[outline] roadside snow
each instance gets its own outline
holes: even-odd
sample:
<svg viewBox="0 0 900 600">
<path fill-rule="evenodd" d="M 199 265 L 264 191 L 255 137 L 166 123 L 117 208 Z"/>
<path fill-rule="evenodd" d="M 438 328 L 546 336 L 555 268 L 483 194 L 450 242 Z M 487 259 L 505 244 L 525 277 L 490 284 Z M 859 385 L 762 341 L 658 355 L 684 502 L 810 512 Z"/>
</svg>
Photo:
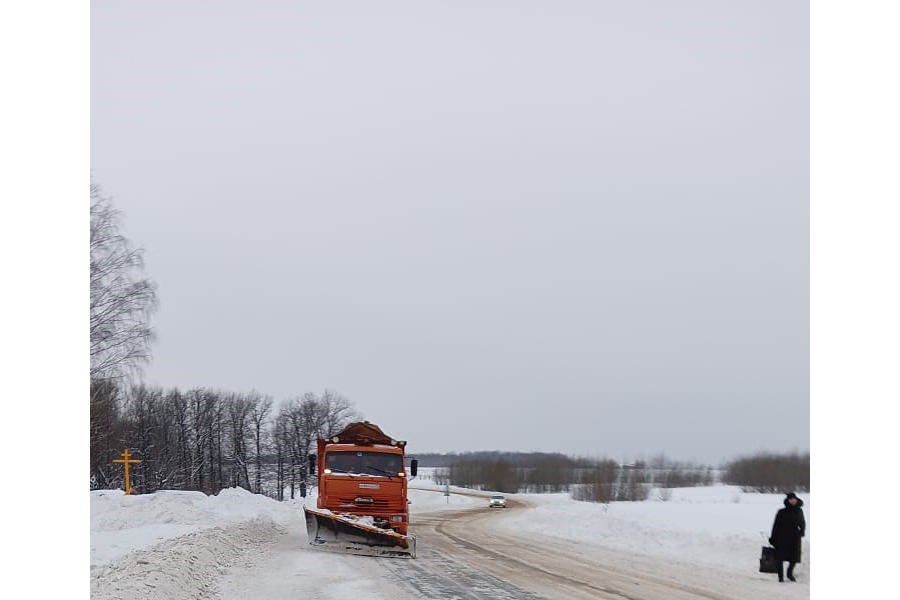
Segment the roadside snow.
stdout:
<svg viewBox="0 0 900 600">
<path fill-rule="evenodd" d="M 574 541 L 629 553 L 665 558 L 669 560 L 734 570 L 745 573 L 756 571 L 761 546 L 766 546 L 776 511 L 783 507 L 783 494 L 744 493 L 737 486 L 715 486 L 652 491 L 650 500 L 642 502 L 614 502 L 607 505 L 572 500 L 567 494 L 517 494 L 509 497 L 524 500 L 536 506 L 533 510 L 498 516 L 499 525 L 507 530 Z M 811 527 L 809 495 L 801 493 L 807 522 L 807 532 L 803 542 L 803 561 L 796 571 L 808 573 L 810 560 L 809 546 Z"/>
<path fill-rule="evenodd" d="M 91 600 L 135 599 L 205 600 L 217 597 L 217 583 L 231 567 L 247 568 L 267 554 L 271 548 L 289 538 L 296 539 L 297 557 L 304 564 L 299 571 L 309 573 L 311 590 L 328 579 L 329 599 L 359 598 L 364 591 L 385 586 L 371 574 L 356 582 L 360 575 L 347 567 L 345 557 L 314 551 L 308 544 L 302 513 L 302 505 L 315 506 L 316 495 L 281 502 L 237 488 L 229 488 L 212 497 L 199 492 L 159 491 L 153 494 L 127 496 L 120 490 L 99 490 L 90 493 L 91 531 Z M 464 509 L 477 504 L 478 500 L 456 494 L 446 497 L 430 488 L 409 490 L 411 513 Z"/>
<path fill-rule="evenodd" d="M 145 550 L 140 550 L 107 566 L 93 567 L 91 575 L 91 599 L 98 600 L 125 598 L 136 600 L 166 599 L 177 600 L 183 599 L 197 600 L 215 597 L 218 579 L 239 560 L 241 565 L 246 566 L 262 555 L 286 530 L 269 519 L 257 519 L 233 525 L 197 531 L 171 539 Z"/>
<path fill-rule="evenodd" d="M 300 508 L 296 503 L 283 503 L 251 493 L 241 488 L 223 489 L 217 496 L 208 496 L 200 492 L 162 491 L 151 494 L 126 496 L 122 490 L 101 490 L 91 492 L 90 506 L 91 514 L 91 566 L 106 564 L 135 550 L 145 548 L 171 538 L 214 527 L 224 527 L 260 518 L 285 526 L 295 518 Z"/>
<path fill-rule="evenodd" d="M 199 492 L 175 491 L 159 491 L 153 494 L 126 496 L 122 490 L 100 490 L 90 492 L 91 566 L 107 564 L 124 556 L 133 551 L 146 548 L 172 538 L 215 527 L 221 528 L 256 519 L 268 520 L 283 527 L 301 527 L 305 531 L 301 513 L 303 504 L 315 507 L 316 497 L 315 492 L 304 500 L 299 498 L 282 502 L 251 493 L 243 488 L 226 488 L 213 497 Z M 414 488 L 409 489 L 410 509 L 413 514 L 438 510 L 455 510 L 469 508 L 478 504 L 476 499 L 456 494 L 446 497 L 434 491 L 434 486 L 420 489 Z"/>
<path fill-rule="evenodd" d="M 133 599 L 210 600 L 217 598 L 217 586 L 227 580 L 232 597 L 252 597 L 251 590 L 242 590 L 238 581 L 228 580 L 228 574 L 268 559 L 273 548 L 290 548 L 288 571 L 303 574 L 303 583 L 310 591 L 328 589 L 327 599 L 357 598 L 367 590 L 379 590 L 374 597 L 391 597 L 392 592 L 371 562 L 349 562 L 345 556 L 319 552 L 308 545 L 302 515 L 303 502 L 315 506 L 315 496 L 281 502 L 234 487 L 211 497 L 198 492 L 161 491 L 154 494 L 127 496 L 119 490 L 91 492 L 91 600 Z M 604 505 L 572 501 L 567 494 L 508 494 L 534 506 L 530 511 L 500 511 L 494 517 L 497 526 L 515 532 L 579 542 L 600 552 L 610 551 L 661 558 L 689 569 L 706 567 L 745 577 L 755 575 L 760 545 L 764 545 L 776 510 L 781 507 L 781 494 L 747 494 L 732 486 L 715 486 L 656 491 L 655 500 Z M 450 487 L 451 496 L 444 496 L 445 488 L 424 479 L 412 481 L 409 493 L 412 514 L 481 507 L 490 493 Z M 809 525 L 808 525 L 796 592 L 809 594 Z M 802 495 L 808 524 L 810 520 L 809 495 Z M 296 590 L 296 578 L 278 584 Z"/>
</svg>

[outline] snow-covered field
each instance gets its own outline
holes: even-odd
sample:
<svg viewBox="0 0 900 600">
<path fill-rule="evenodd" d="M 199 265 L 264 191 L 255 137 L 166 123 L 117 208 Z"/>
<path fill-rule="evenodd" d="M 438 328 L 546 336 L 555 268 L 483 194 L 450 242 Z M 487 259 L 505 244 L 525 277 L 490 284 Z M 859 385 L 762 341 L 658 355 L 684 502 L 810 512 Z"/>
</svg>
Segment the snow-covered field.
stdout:
<svg viewBox="0 0 900 600">
<path fill-rule="evenodd" d="M 510 495 L 511 498 L 521 498 L 536 506 L 533 510 L 508 516 L 500 523 L 504 528 L 599 545 L 624 552 L 660 557 L 676 561 L 746 572 L 757 569 L 760 548 L 767 543 L 775 513 L 783 504 L 783 494 L 742 493 L 739 487 L 729 486 L 667 489 L 671 496 L 663 502 L 657 489 L 651 493 L 651 500 L 640 502 L 618 502 L 602 505 L 571 500 L 567 494 L 535 495 Z M 802 494 L 807 522 L 807 532 L 803 544 L 803 563 L 795 569 L 797 573 L 809 572 L 811 527 L 809 495 Z"/>
<path fill-rule="evenodd" d="M 198 492 L 167 491 L 129 497 L 119 490 L 91 492 L 91 597 L 96 600 L 116 598 L 215 598 L 216 582 L 234 566 L 245 566 L 259 559 L 288 531 L 304 530 L 301 499 L 280 502 L 233 487 L 211 497 Z M 745 573 L 756 572 L 759 549 L 765 542 L 775 511 L 781 507 L 781 495 L 743 493 L 733 486 L 673 489 L 670 498 L 605 505 L 572 501 L 566 494 L 540 495 L 531 494 L 511 495 L 535 506 L 527 511 L 497 511 L 496 524 L 510 530 L 578 541 L 589 551 L 590 545 L 710 568 Z M 377 597 L 385 582 L 374 580 L 372 573 L 354 570 L 343 557 L 304 546 L 298 554 L 311 591 L 328 584 L 331 598 Z M 470 491 L 453 488 L 447 498 L 433 482 L 425 478 L 412 482 L 410 493 L 413 514 L 442 510 L 458 510 L 485 505 L 484 499 L 461 495 Z M 810 524 L 804 542 L 803 564 L 798 567 L 797 598 L 809 596 Z M 809 495 L 803 495 L 807 520 L 811 524 Z"/>
</svg>

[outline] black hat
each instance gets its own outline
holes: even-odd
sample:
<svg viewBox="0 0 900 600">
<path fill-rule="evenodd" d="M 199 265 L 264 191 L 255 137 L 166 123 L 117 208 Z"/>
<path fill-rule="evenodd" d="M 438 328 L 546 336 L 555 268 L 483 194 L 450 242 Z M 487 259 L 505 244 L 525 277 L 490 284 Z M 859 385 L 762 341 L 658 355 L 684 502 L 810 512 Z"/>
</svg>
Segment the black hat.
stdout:
<svg viewBox="0 0 900 600">
<path fill-rule="evenodd" d="M 795 498 L 799 499 L 794 492 L 790 492 L 786 494 L 786 498 L 788 499 Z"/>
</svg>

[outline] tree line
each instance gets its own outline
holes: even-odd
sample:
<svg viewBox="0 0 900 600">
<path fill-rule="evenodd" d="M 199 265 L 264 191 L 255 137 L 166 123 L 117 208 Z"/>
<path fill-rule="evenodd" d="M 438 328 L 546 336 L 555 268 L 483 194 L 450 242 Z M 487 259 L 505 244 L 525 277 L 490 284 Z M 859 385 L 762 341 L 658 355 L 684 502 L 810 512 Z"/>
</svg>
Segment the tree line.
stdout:
<svg viewBox="0 0 900 600">
<path fill-rule="evenodd" d="M 577 500 L 604 502 L 616 500 L 643 500 L 652 487 L 664 488 L 709 485 L 716 481 L 713 467 L 671 461 L 661 456 L 649 462 L 644 461 L 623 465 L 609 459 L 575 458 L 557 453 L 529 453 L 477 452 L 448 455 L 418 455 L 422 466 L 440 466 L 435 475 L 436 483 L 482 490 L 489 490 L 507 493 L 551 493 L 568 492 Z"/>
<path fill-rule="evenodd" d="M 126 446 L 141 463 L 133 466 L 133 486 L 136 493 L 149 493 L 160 489 L 201 491 L 211 495 L 226 487 L 239 487 L 279 499 L 296 496 L 315 483 L 308 473 L 308 455 L 315 450 L 315 439 L 333 435 L 358 416 L 350 401 L 336 392 L 325 390 L 322 394 L 306 393 L 276 406 L 272 397 L 257 392 L 239 393 L 203 388 L 193 388 L 185 391 L 140 385 L 123 388 L 106 379 L 92 383 L 91 440 L 91 490 L 124 487 L 123 469 L 112 462 Z"/>
<path fill-rule="evenodd" d="M 761 452 L 754 455 L 737 458 L 726 465 L 723 482 L 740 486 L 746 491 L 769 492 L 810 491 L 810 454 L 797 452 L 782 454 L 767 452 Z"/>
<path fill-rule="evenodd" d="M 446 484 L 480 490 L 489 490 L 507 493 L 548 493 L 569 492 L 575 500 L 600 502 L 645 500 L 654 488 L 660 490 L 660 499 L 668 499 L 671 488 L 705 486 L 721 483 L 739 486 L 745 491 L 765 492 L 810 491 L 810 453 L 780 453 L 764 452 L 730 461 L 721 467 L 674 461 L 662 455 L 624 465 L 611 459 L 574 458 L 561 454 L 539 453 L 475 452 L 459 454 L 419 454 L 420 465 L 436 467 L 435 480 L 440 486 Z"/>
</svg>

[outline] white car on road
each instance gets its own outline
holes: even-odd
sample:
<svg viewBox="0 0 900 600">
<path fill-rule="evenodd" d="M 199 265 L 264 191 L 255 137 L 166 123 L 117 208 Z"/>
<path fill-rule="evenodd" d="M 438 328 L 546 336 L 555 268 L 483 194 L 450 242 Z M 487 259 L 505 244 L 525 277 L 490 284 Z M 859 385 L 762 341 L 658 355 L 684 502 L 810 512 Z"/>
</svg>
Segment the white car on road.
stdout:
<svg viewBox="0 0 900 600">
<path fill-rule="evenodd" d="M 490 497 L 489 503 L 489 507 L 492 508 L 497 507 L 506 508 L 507 506 L 506 500 L 504 496 L 500 495 L 494 495 Z"/>
</svg>

